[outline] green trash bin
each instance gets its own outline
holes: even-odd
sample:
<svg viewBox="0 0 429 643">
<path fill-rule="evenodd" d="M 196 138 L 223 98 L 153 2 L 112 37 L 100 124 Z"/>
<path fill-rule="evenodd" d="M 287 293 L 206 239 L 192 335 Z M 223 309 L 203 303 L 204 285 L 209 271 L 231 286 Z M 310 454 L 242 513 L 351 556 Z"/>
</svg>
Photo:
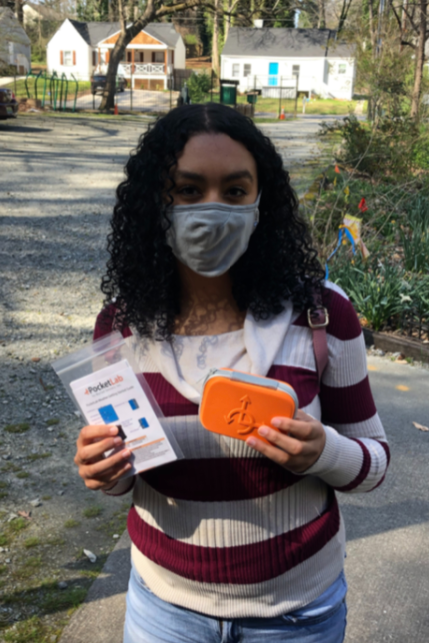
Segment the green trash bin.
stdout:
<svg viewBox="0 0 429 643">
<path fill-rule="evenodd" d="M 236 105 L 236 100 L 237 90 L 236 86 L 221 85 L 220 98 L 220 103 L 228 105 Z"/>
<path fill-rule="evenodd" d="M 248 93 L 247 96 L 247 102 L 250 104 L 256 105 L 257 99 L 258 94 L 256 92 L 254 93 Z"/>
</svg>

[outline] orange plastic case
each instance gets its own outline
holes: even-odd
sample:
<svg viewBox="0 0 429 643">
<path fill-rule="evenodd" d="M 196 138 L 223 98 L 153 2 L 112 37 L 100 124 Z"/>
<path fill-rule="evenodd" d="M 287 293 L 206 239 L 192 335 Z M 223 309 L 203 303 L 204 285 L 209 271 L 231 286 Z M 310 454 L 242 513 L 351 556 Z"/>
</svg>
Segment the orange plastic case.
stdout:
<svg viewBox="0 0 429 643">
<path fill-rule="evenodd" d="M 255 434 L 261 441 L 269 442 L 257 434 L 257 429 L 262 425 L 270 426 L 273 417 L 284 417 L 293 418 L 298 407 L 298 399 L 293 387 L 273 379 L 232 370 L 228 369 L 212 369 L 206 378 L 199 413 L 201 423 L 207 430 L 245 441 L 250 435 Z"/>
</svg>

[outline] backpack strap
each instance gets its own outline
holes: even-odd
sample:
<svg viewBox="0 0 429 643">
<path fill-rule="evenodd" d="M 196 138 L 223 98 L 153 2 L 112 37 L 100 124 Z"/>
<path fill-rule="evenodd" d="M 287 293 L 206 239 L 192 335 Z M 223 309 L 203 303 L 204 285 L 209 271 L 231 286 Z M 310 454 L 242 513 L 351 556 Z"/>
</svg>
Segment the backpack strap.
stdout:
<svg viewBox="0 0 429 643">
<path fill-rule="evenodd" d="M 313 348 L 316 362 L 319 384 L 321 381 L 323 373 L 328 363 L 328 349 L 326 328 L 329 323 L 329 315 L 325 306 L 318 305 L 314 308 L 307 309 L 307 319 L 313 335 Z M 317 300 L 317 298 L 315 303 L 320 304 Z"/>
</svg>

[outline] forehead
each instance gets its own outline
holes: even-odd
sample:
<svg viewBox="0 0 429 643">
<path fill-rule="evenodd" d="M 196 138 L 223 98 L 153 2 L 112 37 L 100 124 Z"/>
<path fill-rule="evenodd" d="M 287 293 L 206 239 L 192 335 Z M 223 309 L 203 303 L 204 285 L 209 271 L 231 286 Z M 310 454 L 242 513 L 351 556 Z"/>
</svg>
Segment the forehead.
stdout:
<svg viewBox="0 0 429 643">
<path fill-rule="evenodd" d="M 206 173 L 220 172 L 223 174 L 229 174 L 238 170 L 248 170 L 252 175 L 256 177 L 257 173 L 256 163 L 254 158 L 244 145 L 225 134 L 204 133 L 193 136 L 189 139 L 184 148 L 182 153 L 178 159 L 177 169 L 202 173 Z"/>
</svg>

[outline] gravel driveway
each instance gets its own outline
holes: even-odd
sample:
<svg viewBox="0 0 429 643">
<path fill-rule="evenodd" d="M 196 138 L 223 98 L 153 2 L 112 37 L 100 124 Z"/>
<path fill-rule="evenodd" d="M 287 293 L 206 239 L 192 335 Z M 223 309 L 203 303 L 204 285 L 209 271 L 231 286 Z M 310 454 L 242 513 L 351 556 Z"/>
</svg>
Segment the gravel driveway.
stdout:
<svg viewBox="0 0 429 643">
<path fill-rule="evenodd" d="M 76 439 L 81 423 L 50 365 L 55 358 L 76 350 L 91 340 L 94 318 L 101 308 L 100 277 L 106 260 L 105 239 L 114 198 L 114 190 L 121 179 L 123 165 L 147 123 L 144 119 L 91 119 L 29 115 L 0 125 L 1 263 L 0 389 L 0 641 L 12 642 L 55 643 L 74 606 L 81 602 L 89 585 L 125 527 L 125 517 L 129 500 L 109 498 L 87 490 L 78 476 L 73 463 Z M 278 139 L 283 153 L 287 155 L 287 126 L 295 133 L 294 146 L 299 147 L 294 124 L 271 127 L 267 133 Z M 301 141 L 301 152 L 295 160 L 295 168 L 300 167 L 307 157 Z M 92 564 L 83 549 L 90 550 L 98 557 Z M 307 148 L 315 155 L 316 146 Z"/>
</svg>

